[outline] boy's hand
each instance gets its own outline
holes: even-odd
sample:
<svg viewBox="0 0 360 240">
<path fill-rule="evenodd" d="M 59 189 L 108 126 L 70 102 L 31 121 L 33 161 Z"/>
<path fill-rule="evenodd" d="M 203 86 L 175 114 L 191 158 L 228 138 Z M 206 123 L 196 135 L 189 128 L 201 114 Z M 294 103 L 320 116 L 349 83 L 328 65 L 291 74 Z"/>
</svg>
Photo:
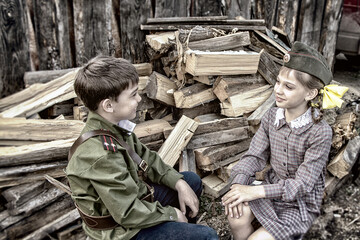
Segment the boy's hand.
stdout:
<svg viewBox="0 0 360 240">
<path fill-rule="evenodd" d="M 177 222 L 183 222 L 187 223 L 188 221 L 188 220 L 184 214 L 177 208 L 174 208 L 176 211 L 178 219 Z"/>
<path fill-rule="evenodd" d="M 186 214 L 186 206 L 187 206 L 192 210 L 189 214 L 190 217 L 193 218 L 198 214 L 199 208 L 199 201 L 196 195 L 189 185 L 183 179 L 179 179 L 181 180 L 178 180 L 175 186 L 176 190 L 178 191 L 178 195 L 179 203 L 181 211 L 185 216 Z"/>
</svg>

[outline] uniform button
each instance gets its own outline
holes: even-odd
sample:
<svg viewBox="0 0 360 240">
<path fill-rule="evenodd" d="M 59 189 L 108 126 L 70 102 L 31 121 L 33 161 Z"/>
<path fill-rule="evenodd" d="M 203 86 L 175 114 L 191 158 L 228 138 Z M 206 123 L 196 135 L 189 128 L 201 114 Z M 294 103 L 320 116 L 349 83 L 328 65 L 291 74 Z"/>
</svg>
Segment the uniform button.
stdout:
<svg viewBox="0 0 360 240">
<path fill-rule="evenodd" d="M 286 163 L 284 161 L 283 166 L 286 166 Z"/>
<path fill-rule="evenodd" d="M 173 216 L 170 216 L 170 220 L 173 220 Z"/>
<path fill-rule="evenodd" d="M 284 149 L 284 152 L 286 152 L 286 149 Z"/>
<path fill-rule="evenodd" d="M 286 140 L 287 140 L 287 137 L 283 138 Z"/>
</svg>

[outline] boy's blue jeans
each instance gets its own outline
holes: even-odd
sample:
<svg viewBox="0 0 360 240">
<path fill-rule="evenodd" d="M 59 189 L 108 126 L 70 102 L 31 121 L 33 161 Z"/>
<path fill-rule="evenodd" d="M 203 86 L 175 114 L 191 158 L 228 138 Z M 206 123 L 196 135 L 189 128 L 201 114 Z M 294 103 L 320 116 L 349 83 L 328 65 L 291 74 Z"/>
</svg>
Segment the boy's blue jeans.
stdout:
<svg viewBox="0 0 360 240">
<path fill-rule="evenodd" d="M 138 240 L 148 239 L 165 240 L 182 240 L 186 239 L 207 240 L 212 240 L 219 239 L 215 230 L 207 226 L 192 224 L 195 223 L 195 219 L 191 219 L 187 216 L 189 220 L 189 223 L 175 222 L 165 222 L 155 226 L 143 229 L 135 236 L 131 239 Z M 165 186 L 151 183 L 149 183 L 155 188 L 154 199 L 160 202 L 163 206 L 170 205 L 179 208 L 178 195 L 177 191 L 175 191 Z M 202 183 L 200 177 L 196 174 L 192 172 L 180 172 L 184 177 L 184 179 L 194 191 L 199 198 L 202 191 Z M 190 209 L 187 209 L 187 213 L 188 213 Z"/>
</svg>

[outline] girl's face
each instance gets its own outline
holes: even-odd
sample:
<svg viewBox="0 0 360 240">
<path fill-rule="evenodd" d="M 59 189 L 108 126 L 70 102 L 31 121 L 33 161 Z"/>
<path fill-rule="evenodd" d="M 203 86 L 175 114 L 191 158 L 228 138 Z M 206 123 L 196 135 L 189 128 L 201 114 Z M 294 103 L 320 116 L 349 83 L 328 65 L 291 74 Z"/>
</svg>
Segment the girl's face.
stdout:
<svg viewBox="0 0 360 240">
<path fill-rule="evenodd" d="M 290 70 L 289 74 L 285 74 L 282 70 L 279 74 L 274 88 L 277 106 L 289 110 L 294 111 L 303 111 L 307 109 L 307 102 L 312 98 L 309 98 L 311 94 L 311 90 L 310 90 L 304 86 L 296 79 L 294 74 L 294 70 Z"/>
</svg>

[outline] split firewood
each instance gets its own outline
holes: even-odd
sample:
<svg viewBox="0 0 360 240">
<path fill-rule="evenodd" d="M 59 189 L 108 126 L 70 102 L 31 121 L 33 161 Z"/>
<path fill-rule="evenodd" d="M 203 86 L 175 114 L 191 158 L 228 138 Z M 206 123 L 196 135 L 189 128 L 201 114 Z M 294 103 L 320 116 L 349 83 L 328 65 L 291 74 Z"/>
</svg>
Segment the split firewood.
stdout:
<svg viewBox="0 0 360 240">
<path fill-rule="evenodd" d="M 219 51 L 230 50 L 239 47 L 246 46 L 250 44 L 250 37 L 249 32 L 245 31 L 247 32 L 239 32 L 234 34 L 230 34 L 223 36 L 197 41 L 189 42 L 188 47 L 192 50 L 207 51 L 214 52 Z"/>
<path fill-rule="evenodd" d="M 37 164 L 52 161 L 56 161 L 64 159 L 67 159 L 68 152 L 76 138 L 70 138 L 72 139 L 50 141 L 48 142 L 20 146 L 14 147 L 4 147 L 0 148 L 0 167 L 9 167 L 30 164 Z"/>
<path fill-rule="evenodd" d="M 194 80 L 207 85 L 213 85 L 217 78 L 214 76 L 194 76 L 193 78 Z"/>
<path fill-rule="evenodd" d="M 212 52 L 196 51 L 190 50 L 185 51 L 186 65 L 185 71 L 189 73 L 194 76 L 209 75 L 227 75 L 250 74 L 255 74 L 258 69 L 260 54 L 255 52 L 243 51 L 234 51 Z"/>
<path fill-rule="evenodd" d="M 216 80 L 213 86 L 213 91 L 216 96 L 220 101 L 221 102 L 223 102 L 231 96 L 245 92 L 266 85 L 266 83 L 262 77 L 258 74 L 251 74 L 253 75 L 231 76 L 219 76 Z"/>
<path fill-rule="evenodd" d="M 33 141 L 41 141 L 41 142 L 65 139 L 74 138 L 78 136 L 82 130 L 85 125 L 83 122 L 75 120 L 65 120 L 43 119 L 36 119 L 14 118 L 0 118 L 0 140 L 7 140 L 22 141 L 26 140 Z"/>
<path fill-rule="evenodd" d="M 221 109 L 221 114 L 230 117 L 235 117 L 240 116 L 246 113 L 249 113 L 255 110 L 265 102 L 269 98 L 273 91 L 272 87 L 270 85 L 267 85 L 239 94 L 229 97 L 227 101 L 220 103 Z"/>
<path fill-rule="evenodd" d="M 71 100 L 62 102 L 54 105 L 48 108 L 47 111 L 47 115 L 52 118 L 56 117 L 60 115 L 64 115 L 68 116 L 69 115 L 73 115 L 73 108 L 74 104 L 72 100 L 71 98 Z"/>
<path fill-rule="evenodd" d="M 327 170 L 335 176 L 340 179 L 349 174 L 350 173 L 352 168 L 356 162 L 360 154 L 360 136 L 358 136 L 348 141 L 348 142 L 337 154 L 330 162 L 327 166 Z"/>
<path fill-rule="evenodd" d="M 201 115 L 197 116 L 194 120 L 198 121 L 199 125 L 194 134 L 195 136 L 197 135 L 209 133 L 218 132 L 225 130 L 232 129 L 240 127 L 248 126 L 248 122 L 247 122 L 246 118 L 242 117 L 232 118 L 226 118 L 223 116 L 215 114 L 207 114 L 205 115 Z"/>
<path fill-rule="evenodd" d="M 184 149 L 182 152 L 179 162 L 179 172 L 187 171 L 191 171 L 195 173 L 197 172 L 196 169 L 196 163 L 194 150 L 190 149 Z"/>
<path fill-rule="evenodd" d="M 191 42 L 196 41 L 213 38 L 213 37 L 217 36 L 218 32 L 214 29 L 209 27 L 197 25 L 189 30 L 190 29 L 180 29 L 178 30 L 179 34 L 179 39 L 181 43 Z"/>
<path fill-rule="evenodd" d="M 159 150 L 158 153 L 164 162 L 173 167 L 177 162 L 179 158 L 181 153 L 191 139 L 198 125 L 197 122 L 185 116 L 183 116 L 177 123 L 175 127 L 172 131 L 169 136 Z"/>
<path fill-rule="evenodd" d="M 285 54 L 289 51 L 286 49 L 282 46 L 276 42 L 271 38 L 265 34 L 260 31 L 256 30 L 254 32 L 269 43 L 280 51 L 281 53 Z"/>
<path fill-rule="evenodd" d="M 218 100 L 215 100 L 208 103 L 202 104 L 202 105 L 191 108 L 185 109 L 174 108 L 173 111 L 174 119 L 179 119 L 184 115 L 190 118 L 194 118 L 200 115 L 212 113 L 220 113 L 220 105 Z"/>
<path fill-rule="evenodd" d="M 259 125 L 263 116 L 268 110 L 276 105 L 274 92 L 272 93 L 268 99 L 251 114 L 247 119 L 250 125 Z"/>
<path fill-rule="evenodd" d="M 204 194 L 210 195 L 211 196 L 215 198 L 217 198 L 221 196 L 227 192 L 230 188 L 230 184 L 221 180 L 216 174 L 212 174 L 202 178 L 202 181 L 204 185 Z"/>
<path fill-rule="evenodd" d="M 146 41 L 153 50 L 161 54 L 167 51 L 174 42 L 175 40 L 175 36 L 174 32 L 165 32 L 161 33 L 155 34 L 150 34 L 146 35 Z"/>
<path fill-rule="evenodd" d="M 248 131 L 249 131 L 247 126 L 243 127 L 239 127 L 231 129 L 218 131 L 219 132 L 213 132 L 196 135 L 193 136 L 188 145 L 187 148 L 192 149 L 196 149 L 215 145 L 220 144 L 242 140 L 249 138 Z"/>
<path fill-rule="evenodd" d="M 175 100 L 175 104 L 177 108 L 192 108 L 203 104 L 212 101 L 216 99 L 216 97 L 213 92 L 211 87 L 201 83 L 197 83 L 181 89 L 174 92 L 173 96 Z"/>
<path fill-rule="evenodd" d="M 33 84 L 40 83 L 46 83 L 50 81 L 58 78 L 70 72 L 75 70 L 75 68 L 67 68 L 69 69 L 53 70 L 47 70 L 37 71 L 25 72 L 24 77 L 25 86 L 28 87 Z"/>
<path fill-rule="evenodd" d="M 194 150 L 197 167 L 205 171 L 213 171 L 223 166 L 232 163 L 226 160 L 242 152 L 246 151 L 249 147 L 250 143 L 250 139 L 245 139 L 245 140 L 238 142 L 222 144 L 213 146 L 196 149 Z M 233 157 L 231 161 L 236 161 L 239 159 L 233 159 Z"/>
<path fill-rule="evenodd" d="M 176 84 L 171 80 L 165 76 L 161 74 L 154 71 L 150 76 L 147 84 L 146 91 L 148 97 L 171 106 L 175 106 L 175 102 L 173 94 L 169 92 L 174 92 L 177 88 Z"/>
<path fill-rule="evenodd" d="M 261 75 L 267 82 L 273 86 L 274 86 L 277 80 L 277 76 L 278 76 L 281 65 L 278 64 L 274 62 L 271 58 L 269 53 L 264 49 L 263 48 L 260 52 L 260 60 L 258 70 Z"/>
<path fill-rule="evenodd" d="M 334 131 L 332 142 L 332 146 L 336 149 L 340 149 L 346 141 L 352 139 L 358 135 L 356 130 L 354 126 L 356 120 L 356 116 L 353 112 L 349 112 L 341 115 L 338 115 L 335 121 L 335 123 L 332 127 Z"/>
</svg>

